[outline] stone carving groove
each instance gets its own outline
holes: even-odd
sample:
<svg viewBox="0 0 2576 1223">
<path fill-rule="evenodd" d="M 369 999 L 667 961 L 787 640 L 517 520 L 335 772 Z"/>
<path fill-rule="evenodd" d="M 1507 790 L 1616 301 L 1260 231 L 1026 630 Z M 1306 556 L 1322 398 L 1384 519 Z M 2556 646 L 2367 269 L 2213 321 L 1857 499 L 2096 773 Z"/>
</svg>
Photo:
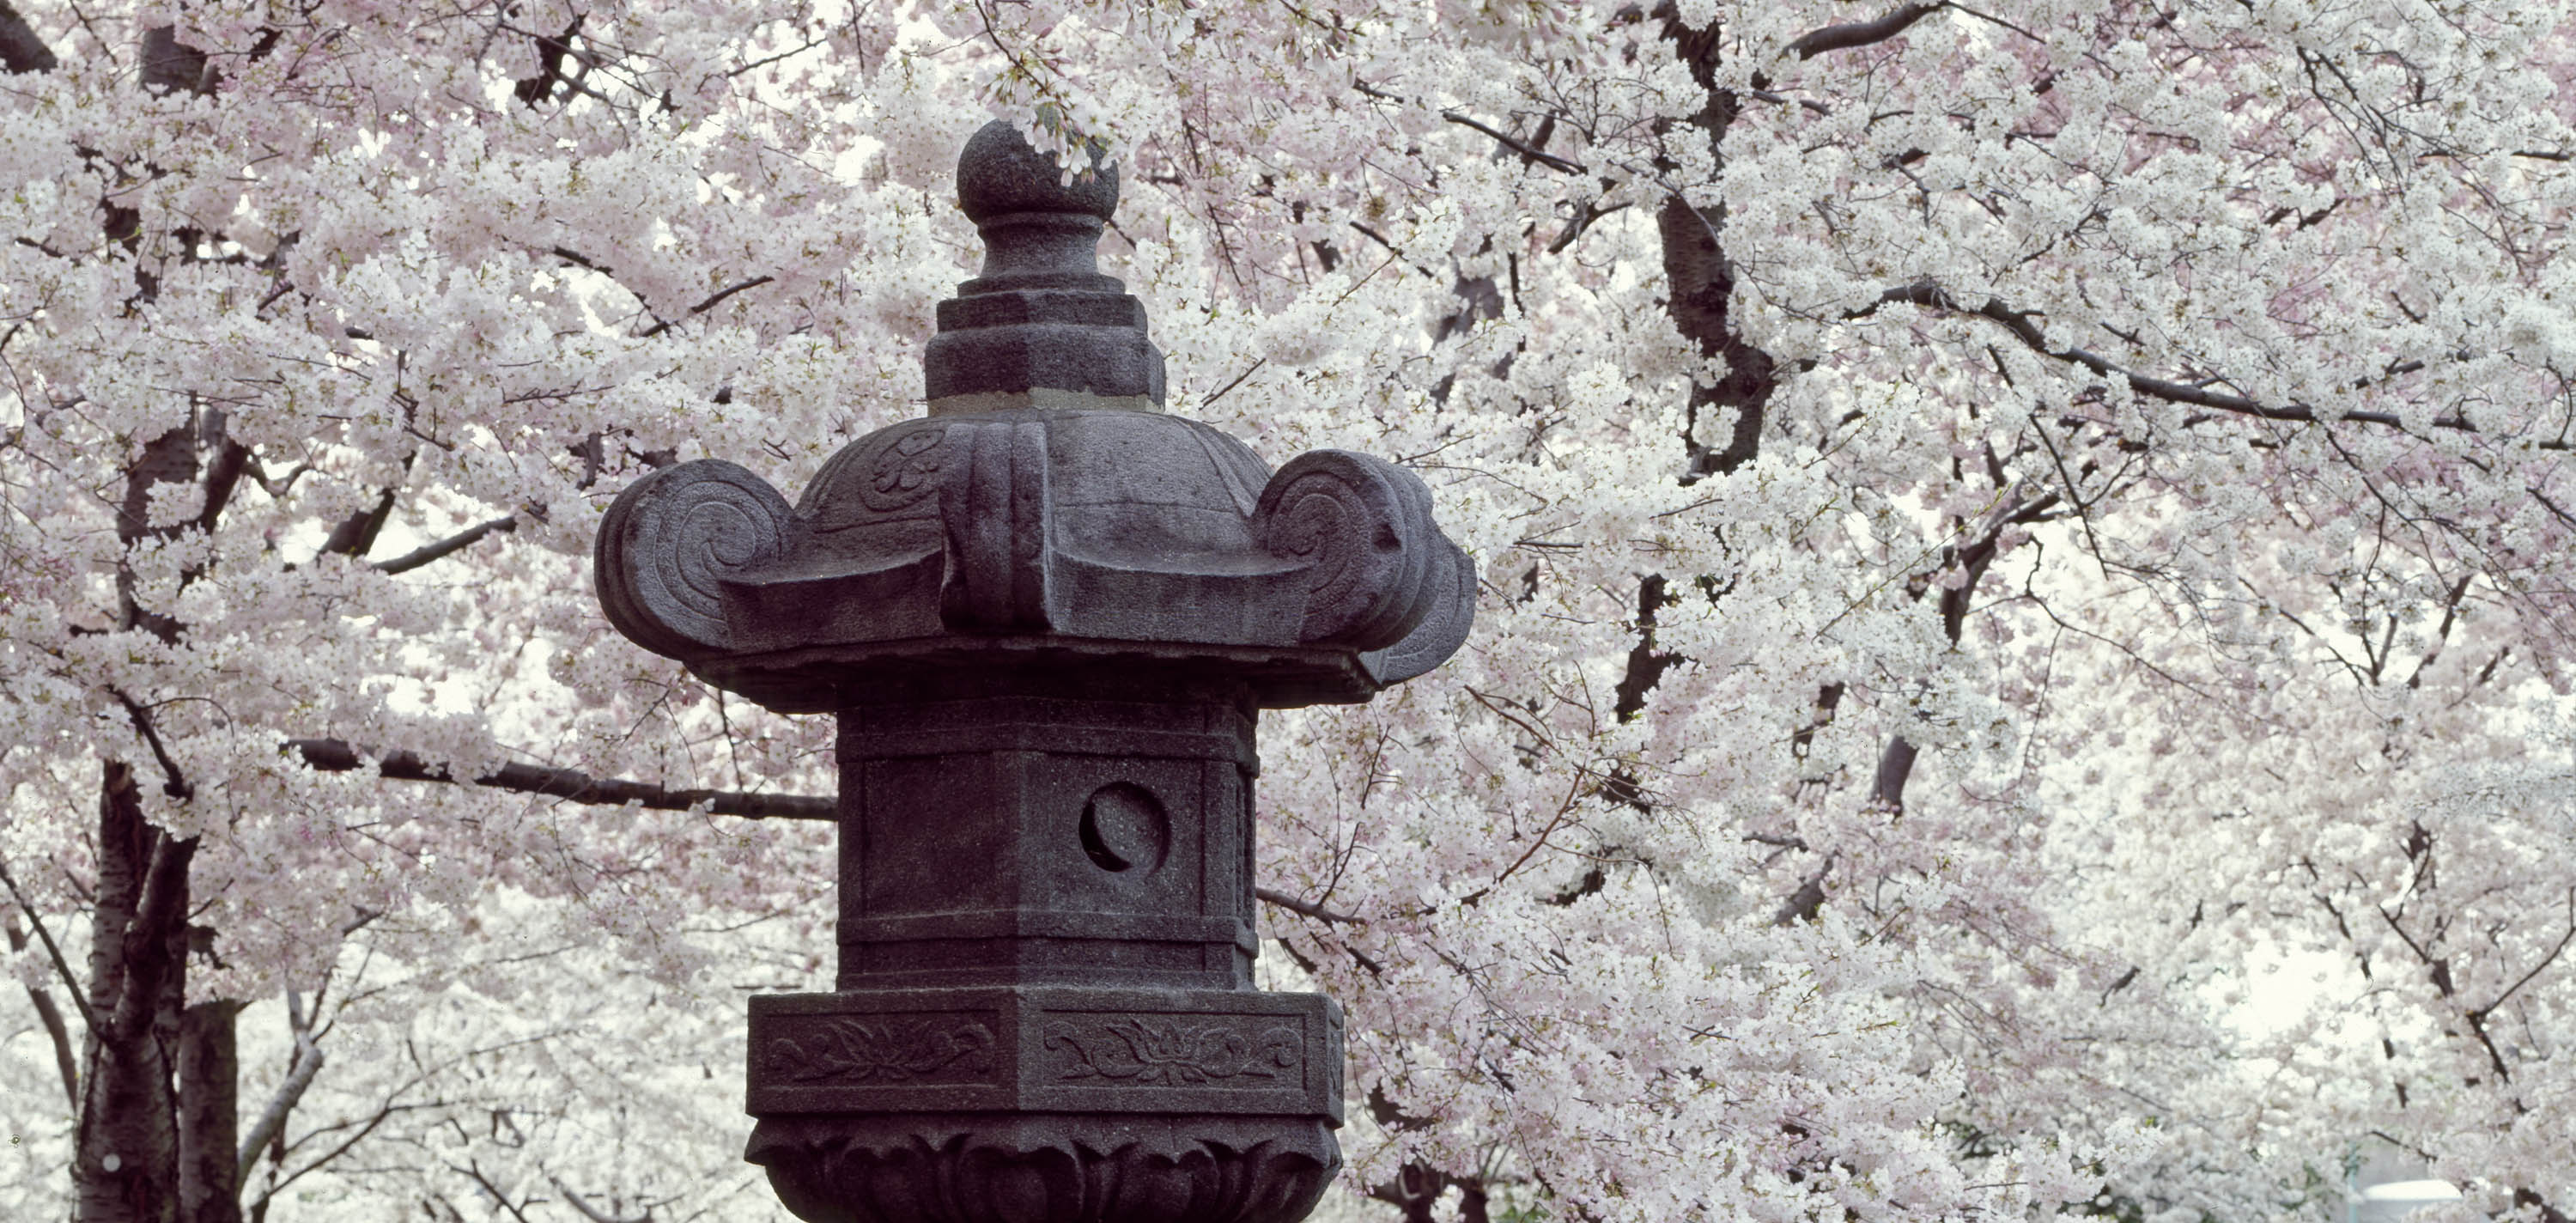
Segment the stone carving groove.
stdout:
<svg viewBox="0 0 2576 1223">
<path fill-rule="evenodd" d="M 1058 1074 L 1062 1080 L 1104 1080 L 1147 1085 L 1180 1086 L 1249 1078 L 1274 1079 L 1298 1066 L 1304 1042 L 1301 1032 L 1287 1026 L 1272 1026 L 1249 1036 L 1236 1026 L 1198 1024 L 1185 1017 L 1160 1020 L 1131 1017 L 1112 1020 L 1088 1031 L 1068 1021 L 1053 1021 L 1044 1030 L 1044 1047 L 1066 1054 Z"/>
<path fill-rule="evenodd" d="M 1077 840 L 1092 863 L 1113 874 L 1135 870 L 1147 876 L 1160 868 L 1168 852 L 1171 834 L 1170 823 L 1162 805 L 1143 787 L 1121 782 L 1099 788 L 1084 804 L 1077 822 Z"/>
<path fill-rule="evenodd" d="M 773 1037 L 764 1053 L 770 1078 L 799 1083 L 827 1080 L 850 1082 L 897 1082 L 929 1078 L 946 1069 L 975 1077 L 991 1073 L 994 1034 L 980 1022 L 892 1017 L 871 1022 L 847 1017 L 812 1027 L 799 1037 Z"/>
<path fill-rule="evenodd" d="M 957 455 L 941 484 L 942 511 L 949 535 L 949 566 L 942 597 L 942 617 L 950 627 L 968 631 L 1044 630 L 1048 625 L 1046 601 L 1049 560 L 1047 436 L 1043 426 L 1031 420 L 965 420 L 952 427 L 948 446 Z"/>
</svg>

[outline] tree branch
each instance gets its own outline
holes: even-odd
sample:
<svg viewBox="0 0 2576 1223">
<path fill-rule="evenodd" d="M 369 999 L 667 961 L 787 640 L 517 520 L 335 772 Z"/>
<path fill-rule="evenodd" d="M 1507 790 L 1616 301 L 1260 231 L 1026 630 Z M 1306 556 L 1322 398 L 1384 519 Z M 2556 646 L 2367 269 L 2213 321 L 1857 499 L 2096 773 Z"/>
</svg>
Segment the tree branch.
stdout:
<svg viewBox="0 0 2576 1223">
<path fill-rule="evenodd" d="M 468 1165 L 464 1167 L 448 1164 L 450 1170 L 462 1173 L 468 1176 L 489 1195 L 500 1208 L 507 1211 L 519 1223 L 528 1223 L 527 1218 L 518 1205 L 514 1204 L 479 1170 L 479 1161 L 469 1159 Z"/>
<path fill-rule="evenodd" d="M 79 1073 L 68 1028 L 59 1008 L 48 991 L 31 985 L 24 987 L 52 1046 L 58 1071 L 66 1096 L 67 1106 L 77 1114 L 79 1106 Z"/>
<path fill-rule="evenodd" d="M 1920 750 L 1900 733 L 1889 738 L 1874 775 L 1871 796 L 1872 803 L 1899 814 L 1904 810 L 1904 792 Z"/>
<path fill-rule="evenodd" d="M 238 1184 L 247 1184 L 261 1151 L 271 1143 L 324 1064 L 326 1057 L 308 1029 L 300 1027 L 295 1033 L 295 1055 L 287 1075 L 273 1094 L 257 1120 L 242 1140 L 238 1154 Z"/>
<path fill-rule="evenodd" d="M 1785 49 L 1803 59 L 1809 59 L 1821 54 L 1873 44 L 1893 38 L 1921 19 L 1948 6 L 1937 2 L 1932 4 L 1908 3 L 1872 19 L 1823 27 L 1812 31 L 1792 41 Z"/>
<path fill-rule="evenodd" d="M 2566 950 L 2572 941 L 2576 941 L 2576 920 L 2571 920 L 2569 929 L 2552 950 L 2492 1002 L 2481 1008 L 2475 1013 L 2482 1015 L 2491 1013 L 2502 1006 L 2522 988 L 2549 966 Z M 2576 910 L 2576 899 L 2571 899 L 2571 910 Z"/>
<path fill-rule="evenodd" d="M 1367 924 L 1367 919 L 1338 912 L 1266 887 L 1255 887 L 1254 892 L 1256 897 L 1262 901 L 1316 920 L 1330 923 Z"/>
<path fill-rule="evenodd" d="M 549 1174 L 548 1180 L 573 1208 L 592 1223 L 651 1223 L 652 1216 L 649 1207 L 645 1214 L 628 1219 L 621 1219 L 602 1212 L 586 1201 L 560 1179 Z"/>
<path fill-rule="evenodd" d="M 0 886 L 5 886 L 14 902 L 26 913 L 39 940 L 44 946 L 53 965 L 80 1013 L 86 1027 L 93 1031 L 98 1031 L 98 1020 L 91 1010 L 78 978 L 72 972 L 58 946 L 36 910 L 30 903 L 4 865 L 0 865 Z"/>
<path fill-rule="evenodd" d="M 1799 887 L 1785 900 L 1772 919 L 1772 925 L 1783 927 L 1814 920 L 1827 896 L 1823 884 L 1833 868 L 1838 857 L 1838 852 L 1828 854 L 1815 872 L 1803 879 Z"/>
<path fill-rule="evenodd" d="M 1567 174 L 1584 174 L 1586 169 L 1579 164 L 1558 156 L 1544 152 L 1477 120 L 1453 110 L 1443 110 L 1440 115 L 1447 122 L 1470 128 L 1491 138 L 1524 159 Z"/>
<path fill-rule="evenodd" d="M 1202 409 L 1209 406 L 1242 383 L 1266 364 L 1267 357 L 1262 357 L 1257 359 L 1240 374 L 1227 384 L 1209 395 L 1202 402 Z"/>
<path fill-rule="evenodd" d="M 251 459 L 250 451 L 245 445 L 227 439 L 221 442 L 217 455 L 208 470 L 204 502 L 197 523 L 201 531 L 209 533 L 214 531 Z"/>
<path fill-rule="evenodd" d="M 356 1131 L 340 1143 L 309 1162 L 280 1178 L 273 1167 L 270 1180 L 257 1198 L 246 1205 L 248 1210 L 257 1210 L 301 1177 L 316 1170 L 349 1151 L 395 1113 L 436 1106 L 431 1104 L 399 1105 L 389 1101 L 363 1123 L 345 1122 L 313 1131 L 289 1145 L 289 1149 L 334 1128 L 356 1125 Z"/>
<path fill-rule="evenodd" d="M 193 799 L 193 789 L 164 745 L 149 710 L 120 691 L 111 688 L 111 692 L 126 710 L 133 725 L 152 753 L 165 778 L 162 789 L 166 795 L 184 800 Z"/>
<path fill-rule="evenodd" d="M 31 984 L 24 986 L 51 1043 L 69 1107 L 77 1113 L 79 1106 L 77 1063 L 66 1023 L 48 991 Z M 13 918 L 4 925 L 7 939 L 12 952 L 24 951 L 28 939 Z M 59 971 L 64 968 L 59 952 L 53 950 L 49 936 L 45 941 Z M 75 983 L 70 989 L 76 1001 L 81 997 Z"/>
<path fill-rule="evenodd" d="M 374 506 L 355 511 L 336 525 L 316 555 L 338 554 L 360 559 L 370 550 L 390 515 L 399 490 L 390 487 L 381 491 Z"/>
<path fill-rule="evenodd" d="M 1920 283 L 1886 290 L 1876 303 L 1847 313 L 1847 319 L 1872 315 L 1879 305 L 1897 303 L 1986 318 L 2001 325 L 2033 352 L 2060 361 L 2078 365 L 2099 375 L 2123 379 L 2133 391 L 2157 399 L 2270 420 L 2299 423 L 2330 423 L 2307 404 L 2267 405 L 2247 397 L 2214 391 L 2203 385 L 2174 381 L 2134 372 L 2083 348 L 2050 349 L 2030 312 L 2016 311 L 1995 298 L 1974 309 L 1962 306 L 1936 285 Z M 2335 419 L 2406 429 L 2405 422 L 2392 413 L 2352 410 Z M 2478 433 L 2476 426 L 2461 416 L 2446 416 L 2429 421 L 2431 428 Z M 2536 450 L 2561 451 L 2576 448 L 2576 441 L 2535 441 Z M 2390 368 L 2389 374 L 2411 373 L 2423 368 L 2422 363 L 2409 361 Z"/>
<path fill-rule="evenodd" d="M 514 532 L 519 522 L 516 515 L 510 515 L 475 525 L 444 539 L 426 545 L 400 557 L 377 563 L 376 568 L 387 574 L 398 574 L 422 567 L 470 546 L 494 532 Z"/>
<path fill-rule="evenodd" d="M 560 35 L 536 35 L 534 41 L 539 60 L 539 70 L 536 76 L 514 82 L 513 95 L 530 107 L 536 107 L 551 95 L 554 84 L 565 79 L 561 71 L 562 62 L 570 50 L 571 40 L 580 33 L 584 16 L 576 16 Z"/>
<path fill-rule="evenodd" d="M 708 311 L 734 294 L 772 282 L 776 278 L 765 274 L 742 281 L 718 291 L 689 309 L 684 317 L 694 317 Z M 640 338 L 652 338 L 668 330 L 680 320 L 663 320 L 643 332 Z"/>
<path fill-rule="evenodd" d="M 513 762 L 490 774 L 471 779 L 471 784 L 517 792 L 542 794 L 583 804 L 613 806 L 633 803 L 654 810 L 686 810 L 703 806 L 708 813 L 749 818 L 837 820 L 838 799 L 827 797 L 706 790 L 676 790 L 627 780 L 597 778 L 569 769 L 553 769 Z M 327 739 L 297 739 L 287 744 L 308 766 L 320 771 L 353 771 L 369 762 L 344 741 Z M 458 782 L 445 765 L 429 763 L 413 753 L 397 750 L 374 761 L 379 777 L 454 784 Z"/>
</svg>

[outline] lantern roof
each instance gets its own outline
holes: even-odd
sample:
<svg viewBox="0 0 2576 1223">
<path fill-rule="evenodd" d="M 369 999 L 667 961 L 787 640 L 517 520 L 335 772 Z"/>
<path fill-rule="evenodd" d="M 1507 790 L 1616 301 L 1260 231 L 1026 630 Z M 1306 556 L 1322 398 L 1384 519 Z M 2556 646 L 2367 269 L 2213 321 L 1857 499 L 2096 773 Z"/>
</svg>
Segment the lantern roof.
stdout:
<svg viewBox="0 0 2576 1223">
<path fill-rule="evenodd" d="M 1186 670 L 1242 680 L 1263 706 L 1357 701 L 1438 665 L 1462 644 L 1473 616 L 1474 563 L 1436 527 L 1428 488 L 1409 470 L 1362 453 L 1319 449 L 1275 471 L 1228 433 L 1163 411 L 1164 369 L 1139 301 L 1096 267 L 1096 242 L 1119 196 L 1116 168 L 1098 162 L 1071 175 L 1000 120 L 971 139 L 959 162 L 959 201 L 988 247 L 981 271 L 938 307 L 938 330 L 925 351 L 926 416 L 867 434 L 831 457 L 794 505 L 754 472 L 710 459 L 663 468 L 629 486 L 605 516 L 595 558 L 600 597 L 612 624 L 646 648 L 684 661 L 709 681 L 786 712 L 840 708 L 850 687 L 1031 664 Z"/>
</svg>

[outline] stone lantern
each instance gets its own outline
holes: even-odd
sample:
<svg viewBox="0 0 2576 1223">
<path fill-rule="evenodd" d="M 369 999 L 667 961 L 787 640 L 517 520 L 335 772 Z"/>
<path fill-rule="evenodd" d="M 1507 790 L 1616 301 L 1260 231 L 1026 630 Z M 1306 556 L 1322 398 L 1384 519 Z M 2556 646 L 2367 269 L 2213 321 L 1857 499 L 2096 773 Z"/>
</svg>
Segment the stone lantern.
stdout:
<svg viewBox="0 0 2576 1223">
<path fill-rule="evenodd" d="M 971 139 L 959 163 L 959 199 L 989 248 L 980 274 L 941 305 L 926 356 L 927 416 L 868 434 L 832 457 L 794 505 L 746 468 L 710 459 L 663 468 L 626 489 L 604 518 L 595 556 L 598 595 L 616 628 L 716 685 L 783 712 L 839 717 L 839 965 L 835 991 L 751 999 L 748 1154 L 805 1219 L 982 1223 L 1288 1223 L 1305 1215 L 1338 1166 L 1343 1026 L 1331 999 L 1254 989 L 1253 786 L 1259 710 L 1358 701 L 1437 666 L 1463 642 L 1473 614 L 1473 563 L 1437 529 L 1423 482 L 1388 461 L 1333 449 L 1300 455 L 1275 472 L 1233 436 L 1163 411 L 1164 371 L 1139 302 L 1096 268 L 1094 245 L 1118 198 L 1116 170 L 1096 164 L 1071 180 L 998 121 Z"/>
</svg>

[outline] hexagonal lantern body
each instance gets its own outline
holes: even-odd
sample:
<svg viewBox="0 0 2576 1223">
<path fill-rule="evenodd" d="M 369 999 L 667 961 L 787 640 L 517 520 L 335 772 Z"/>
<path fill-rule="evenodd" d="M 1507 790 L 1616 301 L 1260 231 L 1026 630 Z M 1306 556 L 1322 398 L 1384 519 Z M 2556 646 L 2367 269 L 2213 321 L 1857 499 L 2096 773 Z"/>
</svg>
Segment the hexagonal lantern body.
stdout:
<svg viewBox="0 0 2576 1223">
<path fill-rule="evenodd" d="M 746 469 L 711 459 L 662 469 L 628 488 L 603 520 L 595 567 L 604 610 L 623 633 L 716 684 L 786 712 L 835 712 L 840 719 L 840 966 L 835 991 L 752 1000 L 748 1109 L 758 1120 L 748 1153 L 802 1218 L 893 1223 L 1288 1223 L 1307 1212 L 1340 1161 L 1342 1020 L 1328 998 L 1253 989 L 1252 793 L 1259 709 L 1358 700 L 1437 665 L 1462 643 L 1473 614 L 1474 567 L 1432 522 L 1428 489 L 1401 467 L 1346 451 L 1312 451 L 1275 472 L 1228 434 L 1162 413 L 1163 371 L 1138 302 L 1095 268 L 1093 246 L 1117 199 L 1115 170 L 1097 165 L 1069 178 L 1004 123 L 980 131 L 960 161 L 960 201 L 988 242 L 985 268 L 942 306 L 925 360 L 930 415 L 865 436 L 830 460 L 795 506 Z"/>
</svg>

